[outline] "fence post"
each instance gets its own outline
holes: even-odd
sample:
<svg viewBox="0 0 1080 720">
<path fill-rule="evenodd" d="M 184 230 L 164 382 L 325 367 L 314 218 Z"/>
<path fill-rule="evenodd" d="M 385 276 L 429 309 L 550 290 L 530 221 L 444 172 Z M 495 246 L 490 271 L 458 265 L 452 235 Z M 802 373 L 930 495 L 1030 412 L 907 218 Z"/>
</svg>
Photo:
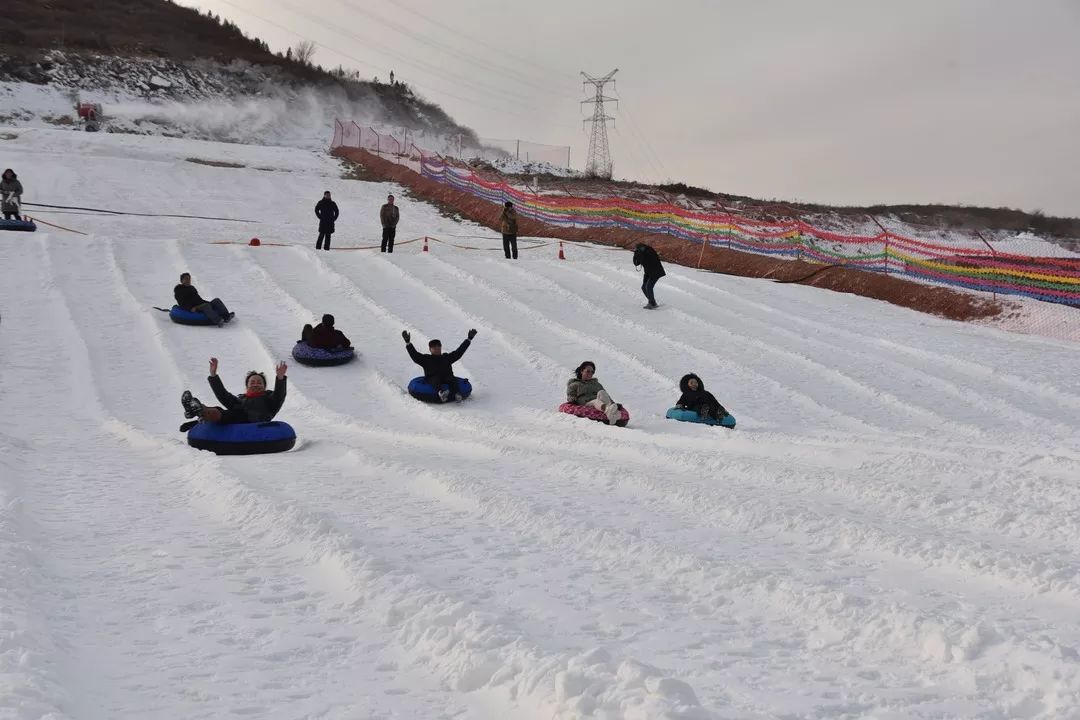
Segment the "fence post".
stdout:
<svg viewBox="0 0 1080 720">
<path fill-rule="evenodd" d="M 871 218 L 874 223 L 879 227 L 884 236 L 884 272 L 887 276 L 889 273 L 889 233 L 881 224 L 876 217 L 868 213 L 867 216 Z"/>
<path fill-rule="evenodd" d="M 985 238 L 977 229 L 973 229 L 975 233 L 979 238 L 988 248 L 991 252 L 992 256 L 996 259 L 996 251 Z M 993 298 L 996 302 L 996 288 L 992 293 Z"/>
<path fill-rule="evenodd" d="M 567 164 L 566 166 L 568 170 L 571 168 L 571 147 L 567 145 Z"/>
<path fill-rule="evenodd" d="M 520 139 L 516 140 L 516 145 L 515 158 L 516 160 L 520 160 Z"/>
</svg>

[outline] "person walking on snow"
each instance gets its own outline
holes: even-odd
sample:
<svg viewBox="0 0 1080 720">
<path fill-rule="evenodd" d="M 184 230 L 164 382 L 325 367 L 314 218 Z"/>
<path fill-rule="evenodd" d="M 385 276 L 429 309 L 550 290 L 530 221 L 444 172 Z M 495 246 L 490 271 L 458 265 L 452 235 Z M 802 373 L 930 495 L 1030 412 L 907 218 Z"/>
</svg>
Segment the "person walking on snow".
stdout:
<svg viewBox="0 0 1080 720">
<path fill-rule="evenodd" d="M 655 300 L 654 289 L 656 282 L 666 274 L 657 252 L 649 245 L 640 243 L 636 246 L 633 256 L 634 267 L 642 266 L 644 271 L 642 290 L 648 301 L 644 309 L 655 309 L 658 305 Z"/>
<path fill-rule="evenodd" d="M 278 413 L 286 397 L 287 383 L 287 364 L 283 361 L 277 365 L 275 384 L 273 391 L 266 391 L 266 378 L 264 374 L 253 370 L 248 372 L 245 378 L 245 393 L 233 396 L 225 388 L 217 374 L 218 360 L 212 357 L 209 364 L 209 383 L 221 406 L 205 406 L 187 390 L 182 393 L 181 400 L 185 418 L 199 418 L 180 426 L 180 432 L 186 432 L 201 421 L 227 424 L 268 422 Z"/>
<path fill-rule="evenodd" d="M 394 203 L 394 197 L 392 194 L 387 196 L 387 202 L 380 208 L 380 219 L 382 227 L 382 235 L 381 252 L 387 252 L 392 253 L 396 234 L 396 227 L 399 221 L 399 209 Z"/>
<path fill-rule="evenodd" d="M 454 351 L 446 354 L 442 353 L 441 341 L 437 339 L 429 341 L 429 354 L 422 354 L 417 351 L 411 342 L 410 335 L 407 330 L 402 330 L 402 336 L 406 343 L 406 348 L 412 360 L 423 368 L 425 381 L 437 390 L 440 402 L 446 402 L 452 399 L 461 400 L 457 380 L 454 374 L 452 365 L 462 357 L 470 345 L 477 333 L 477 329 L 469 329 L 467 339 Z M 443 389 L 441 385 L 448 385 Z"/>
<path fill-rule="evenodd" d="M 316 249 L 330 250 L 331 237 L 335 230 L 335 222 L 339 215 L 339 208 L 331 198 L 331 191 L 325 191 L 323 197 L 315 206 L 315 214 L 319 221 L 319 232 Z"/>
<path fill-rule="evenodd" d="M 21 198 L 23 191 L 23 187 L 12 168 L 7 168 L 0 177 L 0 204 L 4 220 L 21 220 L 20 212 L 21 208 Z"/>
<path fill-rule="evenodd" d="M 232 319 L 236 314 L 229 311 L 219 298 L 208 301 L 202 298 L 195 287 L 191 283 L 191 275 L 186 272 L 180 275 L 180 283 L 174 287 L 174 298 L 176 303 L 181 309 L 191 312 L 201 312 L 214 324 L 221 327 Z"/>
<path fill-rule="evenodd" d="M 594 377 L 596 367 L 592 361 L 584 361 L 575 370 L 575 376 L 568 381 L 566 390 L 567 402 L 576 405 L 592 407 L 605 413 L 610 424 L 614 425 L 620 418 L 620 409 L 618 404 L 613 401 L 598 379 Z"/>
<path fill-rule="evenodd" d="M 503 248 L 506 259 L 518 259 L 517 241 L 518 225 L 518 218 L 512 202 L 506 201 L 500 217 L 500 227 L 503 239 Z"/>
</svg>

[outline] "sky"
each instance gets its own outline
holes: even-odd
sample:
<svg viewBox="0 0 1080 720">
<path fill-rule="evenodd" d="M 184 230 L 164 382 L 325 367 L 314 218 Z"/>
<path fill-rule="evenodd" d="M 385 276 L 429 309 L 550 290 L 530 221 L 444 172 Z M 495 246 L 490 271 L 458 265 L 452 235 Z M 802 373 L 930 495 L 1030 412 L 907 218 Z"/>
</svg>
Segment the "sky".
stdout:
<svg viewBox="0 0 1080 720">
<path fill-rule="evenodd" d="M 608 129 L 615 177 L 648 181 L 680 181 L 722 192 L 762 198 L 839 204 L 938 203 L 1002 206 L 1080 217 L 1080 0 L 910 0 L 828 0 L 808 4 L 799 0 L 681 0 L 674 2 L 549 0 L 543 4 L 474 0 L 324 0 L 316 9 L 297 0 L 183 0 L 183 4 L 218 13 L 279 51 L 306 39 L 318 44 L 315 61 L 329 67 L 340 65 L 385 82 L 390 72 L 483 137 L 570 146 L 571 165 L 582 169 L 587 155 L 589 106 L 581 72 L 600 77 L 617 68 L 606 111 L 616 119 Z"/>
</svg>

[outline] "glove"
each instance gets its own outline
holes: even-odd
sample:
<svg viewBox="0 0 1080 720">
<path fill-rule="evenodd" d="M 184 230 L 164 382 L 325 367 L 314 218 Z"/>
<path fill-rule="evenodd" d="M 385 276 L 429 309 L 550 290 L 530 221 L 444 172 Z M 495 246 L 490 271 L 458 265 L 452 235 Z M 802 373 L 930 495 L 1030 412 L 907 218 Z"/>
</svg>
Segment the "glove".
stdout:
<svg viewBox="0 0 1080 720">
<path fill-rule="evenodd" d="M 477 329 L 470 329 L 467 335 L 470 341 L 475 337 L 477 333 Z"/>
<path fill-rule="evenodd" d="M 403 330 L 402 332 L 402 336 L 404 340 L 407 344 L 410 342 L 410 334 L 407 330 Z"/>
</svg>

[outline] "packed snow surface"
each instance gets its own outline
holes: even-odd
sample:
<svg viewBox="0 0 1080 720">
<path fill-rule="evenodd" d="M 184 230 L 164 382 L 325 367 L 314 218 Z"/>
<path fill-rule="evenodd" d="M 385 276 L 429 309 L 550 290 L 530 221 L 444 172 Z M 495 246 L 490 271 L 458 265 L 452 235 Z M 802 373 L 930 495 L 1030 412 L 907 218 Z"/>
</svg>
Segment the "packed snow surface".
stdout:
<svg viewBox="0 0 1080 720">
<path fill-rule="evenodd" d="M 945 321 L 860 297 L 672 267 L 656 288 L 661 309 L 646 312 L 629 252 L 589 246 L 523 248 L 519 262 L 504 261 L 495 232 L 443 217 L 393 185 L 345 180 L 336 161 L 312 151 L 25 128 L 2 135 L 0 166 L 17 168 L 29 202 L 258 220 L 254 223 L 26 211 L 85 236 L 49 226 L 0 238 L 0 717 L 21 720 L 256 718 L 598 718 L 1080 718 L 1080 382 L 1073 343 Z M 189 448 L 179 431 L 183 388 L 209 401 L 207 359 L 218 357 L 226 386 L 239 392 L 244 373 L 286 359 L 302 325 L 330 311 L 361 355 L 339 368 L 288 367 L 289 395 L 280 416 L 300 433 L 298 450 L 278 455 L 221 457 Z M 439 407 L 417 403 L 403 389 L 419 369 L 406 357 L 400 330 L 455 348 L 470 327 L 480 332 L 457 369 L 476 387 L 471 400 Z M 623 430 L 556 413 L 572 369 L 584 359 L 633 419 Z M 335 248 L 377 245 L 379 204 L 393 191 L 402 209 L 397 251 L 315 250 L 314 204 L 327 188 L 341 206 Z M 739 420 L 735 431 L 665 420 L 681 375 L 693 371 Z M 206 297 L 221 296 L 238 317 L 223 329 L 174 325 L 161 313 L 182 270 Z M 438 237 L 427 254 L 412 238 Z"/>
</svg>

